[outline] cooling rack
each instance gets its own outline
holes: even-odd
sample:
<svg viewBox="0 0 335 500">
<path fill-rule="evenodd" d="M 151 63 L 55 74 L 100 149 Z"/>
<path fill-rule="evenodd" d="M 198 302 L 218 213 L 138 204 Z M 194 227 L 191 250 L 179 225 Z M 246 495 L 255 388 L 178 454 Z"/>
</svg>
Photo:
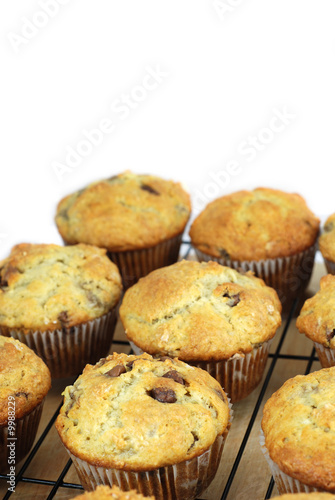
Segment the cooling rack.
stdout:
<svg viewBox="0 0 335 500">
<path fill-rule="evenodd" d="M 216 476 L 212 484 L 201 496 L 201 500 L 260 500 L 272 498 L 278 494 L 270 472 L 259 445 L 260 426 L 263 406 L 272 393 L 280 387 L 288 378 L 313 371 L 321 368 L 311 342 L 304 336 L 299 334 L 295 326 L 295 320 L 305 299 L 315 293 L 319 288 L 320 277 L 326 273 L 325 266 L 317 261 L 314 268 L 312 278 L 306 293 L 291 304 L 289 313 L 283 319 L 283 323 L 273 340 L 267 365 L 261 382 L 254 392 L 245 399 L 233 405 L 234 415 L 233 422 L 227 438 L 221 462 Z M 0 494 L 5 500 L 19 498 L 23 500 L 55 499 L 62 500 L 71 499 L 83 491 L 73 465 L 60 441 L 54 426 L 62 401 L 61 394 L 65 387 L 73 383 L 76 377 L 72 378 L 53 380 L 53 386 L 46 398 L 39 430 L 33 447 L 27 458 L 16 465 L 16 484 L 14 493 L 8 491 L 8 476 L 0 473 Z M 131 352 L 121 324 L 118 322 L 110 352 Z M 181 253 L 182 258 L 194 259 L 189 242 L 183 242 Z"/>
</svg>

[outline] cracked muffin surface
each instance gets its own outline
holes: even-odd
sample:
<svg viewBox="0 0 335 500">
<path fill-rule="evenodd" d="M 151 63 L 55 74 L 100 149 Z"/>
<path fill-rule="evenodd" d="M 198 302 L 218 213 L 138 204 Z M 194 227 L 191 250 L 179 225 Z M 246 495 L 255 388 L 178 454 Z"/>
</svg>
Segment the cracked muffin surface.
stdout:
<svg viewBox="0 0 335 500">
<path fill-rule="evenodd" d="M 300 195 L 267 188 L 258 188 L 251 191 L 239 191 L 217 199 L 207 205 L 192 224 L 190 232 L 192 243 L 199 250 L 214 257 L 241 261 L 269 259 L 293 255 L 307 249 L 313 245 L 317 239 L 319 228 L 319 220 L 308 208 L 305 201 Z"/>
<path fill-rule="evenodd" d="M 229 428 L 230 411 L 227 398 L 218 382 L 205 371 L 188 365 L 177 359 L 166 358 L 156 359 L 147 354 L 139 356 L 114 353 L 93 366 L 88 364 L 82 374 L 73 385 L 66 388 L 64 392 L 64 403 L 56 422 L 56 428 L 65 447 L 73 454 L 79 458 L 97 466 L 127 470 L 150 470 L 185 461 L 200 455 L 212 445 L 216 438 Z"/>
<path fill-rule="evenodd" d="M 304 334 L 313 341 L 331 349 L 335 349 L 335 276 L 331 275 L 326 275 L 321 278 L 320 283 L 320 290 L 312 297 L 306 300 L 295 323 L 299 331 Z"/>
<path fill-rule="evenodd" d="M 31 412 L 37 405 L 41 403 L 51 386 L 51 378 L 49 370 L 43 361 L 29 348 L 17 340 L 8 337 L 0 336 L 0 427 L 8 425 L 8 411 L 15 407 L 16 419 L 21 418 Z M 8 403 L 13 401 L 15 397 L 15 403 Z"/>
<path fill-rule="evenodd" d="M 117 267 L 108 258 L 104 249 L 82 244 L 66 247 L 50 244 L 19 244 L 13 248 L 8 258 L 0 262 L 0 326 L 3 332 L 15 329 L 22 331 L 35 330 L 48 331 L 80 324 L 103 315 L 113 308 L 118 302 L 121 292 L 121 278 Z"/>
<path fill-rule="evenodd" d="M 265 405 L 263 414 L 262 425 L 266 447 L 272 460 L 276 463 L 283 472 L 305 484 L 328 491 L 335 492 L 335 400 L 334 395 L 335 367 L 320 370 L 307 375 L 299 375 L 286 381 L 282 387 L 272 395 Z"/>
<path fill-rule="evenodd" d="M 111 488 L 107 486 L 103 486 L 99 485 L 93 492 L 86 492 L 83 494 L 75 497 L 71 500 L 156 500 L 153 496 L 148 497 L 144 497 L 142 494 L 138 493 L 134 490 L 126 491 L 122 491 L 115 485 Z"/>
<path fill-rule="evenodd" d="M 142 279 L 125 293 L 120 309 L 120 315 L 127 337 L 144 351 L 153 354 L 167 354 L 187 361 L 220 360 L 227 359 L 238 353 L 243 354 L 250 352 L 256 346 L 272 338 L 281 323 L 281 305 L 275 290 L 266 286 L 263 280 L 255 277 L 250 273 L 242 274 L 230 268 L 222 266 L 216 262 L 202 263 L 184 260 L 173 265 L 154 271 Z"/>
<path fill-rule="evenodd" d="M 162 179 L 151 175 L 139 175 L 127 171 L 110 178 L 93 183 L 61 200 L 57 208 L 56 222 L 59 231 L 65 241 L 70 244 L 81 242 L 95 245 L 106 248 L 110 251 L 122 251 L 148 248 L 182 233 L 190 215 L 190 197 L 179 183 Z"/>
</svg>

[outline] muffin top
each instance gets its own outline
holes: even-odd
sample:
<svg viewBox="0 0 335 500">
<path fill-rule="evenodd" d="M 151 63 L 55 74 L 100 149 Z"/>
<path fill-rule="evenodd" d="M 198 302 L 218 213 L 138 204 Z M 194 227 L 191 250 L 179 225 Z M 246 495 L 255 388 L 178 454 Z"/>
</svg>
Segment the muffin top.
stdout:
<svg viewBox="0 0 335 500">
<path fill-rule="evenodd" d="M 108 258 L 105 250 L 95 247 L 81 244 L 76 246 L 64 247 L 51 244 L 22 244 L 14 246 L 9 257 L 0 263 L 0 327 L 3 332 L 11 329 L 48 331 L 66 327 L 71 327 L 101 316 L 106 313 L 118 302 L 121 292 L 121 279 L 118 269 Z"/>
<path fill-rule="evenodd" d="M 282 387 L 272 395 L 265 405 L 262 422 L 262 427 L 265 439 L 265 445 L 271 458 L 283 472 L 307 485 L 328 491 L 335 492 L 335 384 L 335 367 L 320 370 L 305 376 L 299 375 L 286 381 Z"/>
<path fill-rule="evenodd" d="M 179 360 L 167 358 L 155 359 L 146 354 L 139 356 L 114 353 L 93 366 L 87 365 L 82 374 L 73 385 L 66 388 L 64 392 L 64 403 L 56 422 L 56 428 L 65 447 L 73 454 L 79 458 L 97 466 L 127 470 L 149 470 L 185 461 L 201 454 L 210 447 L 218 435 L 222 435 L 229 426 L 229 409 L 227 397 L 218 382 L 203 370 L 188 365 Z"/>
<path fill-rule="evenodd" d="M 317 492 L 313 492 L 311 493 L 304 493 L 286 494 L 279 496 L 273 497 L 272 500 L 333 500 L 335 499 L 335 495 L 328 493 Z"/>
<path fill-rule="evenodd" d="M 331 275 L 326 275 L 321 278 L 320 283 L 320 289 L 313 297 L 306 300 L 296 321 L 296 325 L 301 334 L 303 333 L 314 342 L 321 344 L 326 347 L 335 348 L 335 276 Z"/>
<path fill-rule="evenodd" d="M 326 221 L 323 230 L 324 230 L 319 239 L 319 247 L 322 254 L 325 258 L 335 263 L 335 213 L 330 215 Z"/>
<path fill-rule="evenodd" d="M 90 184 L 89 186 L 66 197 L 59 203 L 56 217 L 56 221 L 59 231 L 66 242 L 71 244 L 81 242 L 95 245 L 106 248 L 111 251 L 122 251 L 147 248 L 180 234 L 184 229 L 190 214 L 190 200 L 189 196 L 178 183 L 161 179 L 151 175 L 137 175 L 128 171 L 111 178 Z"/>
<path fill-rule="evenodd" d="M 75 497 L 73 500 L 146 500 L 155 500 L 154 496 L 145 497 L 141 494 L 137 493 L 134 489 L 126 492 L 121 491 L 117 486 L 113 485 L 112 489 L 108 486 L 103 486 L 99 485 L 93 492 L 86 492 L 83 494 Z"/>
<path fill-rule="evenodd" d="M 252 191 L 240 191 L 217 199 L 212 202 L 200 213 L 191 226 L 190 235 L 193 245 L 201 251 L 215 257 L 241 261 L 269 259 L 288 256 L 298 253 L 312 246 L 317 239 L 319 228 L 319 220 L 309 209 L 301 196 L 267 188 L 258 188 Z"/>
<path fill-rule="evenodd" d="M 230 268 L 222 266 L 215 262 L 198 262 L 185 260 L 154 271 L 142 279 L 125 293 L 120 310 L 120 317 L 128 338 L 144 351 L 153 354 L 165 354 L 178 357 L 186 361 L 217 360 L 227 359 L 234 355 L 250 352 L 257 345 L 273 337 L 281 322 L 281 305 L 275 290 L 266 286 L 263 280 L 255 277 L 250 273 L 242 274 Z"/>
<path fill-rule="evenodd" d="M 6 426 L 8 422 L 8 411 L 15 409 L 16 419 L 20 419 L 34 410 L 37 405 L 43 400 L 51 386 L 51 378 L 49 370 L 42 360 L 29 348 L 19 341 L 10 337 L 0 336 L 0 427 Z"/>
</svg>

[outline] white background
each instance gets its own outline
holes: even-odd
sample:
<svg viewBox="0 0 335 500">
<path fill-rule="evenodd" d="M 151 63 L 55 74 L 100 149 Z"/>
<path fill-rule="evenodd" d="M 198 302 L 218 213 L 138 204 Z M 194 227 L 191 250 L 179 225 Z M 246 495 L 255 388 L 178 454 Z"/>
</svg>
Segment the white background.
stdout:
<svg viewBox="0 0 335 500">
<path fill-rule="evenodd" d="M 310 207 L 322 220 L 335 210 L 333 179 L 334 160 L 335 72 L 335 0 L 215 0 L 184 0 L 61 0 L 49 0 L 49 15 L 42 8 L 48 0 L 2 0 L 0 4 L 0 87 L 1 186 L 0 207 L 0 257 L 5 257 L 12 245 L 19 242 L 61 242 L 53 221 L 57 202 L 65 195 L 95 180 L 113 175 L 127 169 L 182 181 L 193 197 L 196 214 L 210 199 L 239 189 L 268 186 L 302 194 Z M 66 153 L 84 140 L 83 130 L 93 131 L 107 117 L 114 125 L 114 132 L 103 135 L 101 144 L 91 147 L 91 152 L 62 175 L 55 175 L 55 162 L 65 165 Z M 154 90 L 143 90 L 143 82 L 149 68 L 165 73 Z M 277 112 L 289 113 L 290 118 L 280 131 L 272 132 L 269 128 Z M 142 100 L 122 114 L 114 106 L 128 95 Z M 246 154 L 246 142 L 257 136 L 266 141 L 261 150 Z M 235 161 L 234 175 L 227 175 L 230 163 Z"/>
</svg>

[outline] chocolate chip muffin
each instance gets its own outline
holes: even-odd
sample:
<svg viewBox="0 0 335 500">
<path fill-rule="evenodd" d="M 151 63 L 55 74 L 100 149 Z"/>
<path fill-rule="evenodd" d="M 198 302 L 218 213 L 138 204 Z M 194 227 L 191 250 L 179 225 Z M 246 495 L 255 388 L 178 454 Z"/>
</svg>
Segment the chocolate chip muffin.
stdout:
<svg viewBox="0 0 335 500">
<path fill-rule="evenodd" d="M 87 243 L 106 248 L 109 256 L 118 266 L 121 272 L 125 286 L 129 286 L 152 270 L 177 261 L 182 234 L 190 215 L 190 198 L 179 183 L 164 180 L 152 175 L 138 175 L 127 171 L 108 179 L 93 183 L 61 200 L 58 206 L 56 218 L 57 227 L 66 244 Z"/>
<path fill-rule="evenodd" d="M 121 295 L 121 278 L 117 268 L 107 257 L 105 250 L 84 244 L 66 247 L 38 244 L 21 244 L 14 247 L 8 258 L 0 262 L 0 334 L 14 337 L 25 343 L 41 356 L 49 367 L 53 376 L 66 376 L 78 374 L 88 361 L 94 362 L 107 353 L 111 344 L 115 322 L 115 308 Z"/>
<path fill-rule="evenodd" d="M 49 370 L 42 360 L 29 348 L 17 340 L 0 335 L 0 471 L 4 473 L 9 471 L 11 465 L 16 464 L 28 453 L 34 441 L 37 431 L 42 411 L 44 399 L 51 386 L 51 379 Z"/>
<path fill-rule="evenodd" d="M 282 387 L 272 395 L 265 405 L 263 414 L 262 425 L 264 436 L 263 450 L 269 462 L 279 493 L 285 493 L 321 491 L 335 493 L 335 406 L 334 402 L 335 372 L 335 367 L 320 370 L 304 376 L 300 375 L 286 381 Z"/>
<path fill-rule="evenodd" d="M 335 213 L 330 215 L 326 221 L 323 228 L 323 232 L 319 239 L 319 247 L 323 257 L 328 273 L 335 274 Z"/>
<path fill-rule="evenodd" d="M 142 279 L 125 293 L 119 312 L 128 339 L 140 349 L 153 355 L 177 356 L 182 360 L 208 370 L 221 384 L 233 402 L 247 396 L 257 385 L 262 377 L 269 350 L 269 343 L 281 323 L 281 305 L 275 290 L 266 286 L 263 281 L 249 273 L 243 274 L 214 262 L 198 262 L 185 260 L 155 271 Z"/>
<path fill-rule="evenodd" d="M 145 495 L 155 494 L 156 500 L 171 499 L 190 500 L 195 498 L 207 487 L 214 477 L 220 460 L 224 441 L 230 425 L 230 411 L 227 398 L 217 381 L 204 371 L 186 364 L 179 360 L 166 357 L 154 360 L 149 354 L 135 355 L 115 354 L 99 361 L 95 366 L 88 365 L 73 386 L 66 387 L 64 394 L 64 403 L 56 422 L 56 428 L 65 447 L 69 452 L 84 488 L 88 490 L 93 490 L 97 483 L 135 488 Z"/>
<path fill-rule="evenodd" d="M 134 490 L 132 490 L 127 492 L 121 491 L 116 485 L 111 488 L 107 486 L 99 486 L 92 492 L 86 492 L 83 494 L 75 497 L 73 500 L 156 500 L 153 496 L 148 497 L 144 497 L 143 495 L 138 493 Z"/>
<path fill-rule="evenodd" d="M 296 325 L 299 331 L 304 334 L 313 341 L 322 366 L 327 367 L 335 365 L 335 276 L 329 274 L 321 278 L 320 285 L 320 289 L 313 297 L 306 300 L 297 319 Z"/>
<path fill-rule="evenodd" d="M 191 239 L 199 260 L 215 260 L 224 265 L 251 270 L 268 284 L 276 289 L 282 302 L 288 302 L 307 286 L 313 266 L 320 220 L 310 211 L 302 197 L 297 194 L 292 194 L 269 188 L 258 188 L 252 191 L 239 191 L 215 200 L 208 205 L 192 224 L 190 232 Z"/>
</svg>

